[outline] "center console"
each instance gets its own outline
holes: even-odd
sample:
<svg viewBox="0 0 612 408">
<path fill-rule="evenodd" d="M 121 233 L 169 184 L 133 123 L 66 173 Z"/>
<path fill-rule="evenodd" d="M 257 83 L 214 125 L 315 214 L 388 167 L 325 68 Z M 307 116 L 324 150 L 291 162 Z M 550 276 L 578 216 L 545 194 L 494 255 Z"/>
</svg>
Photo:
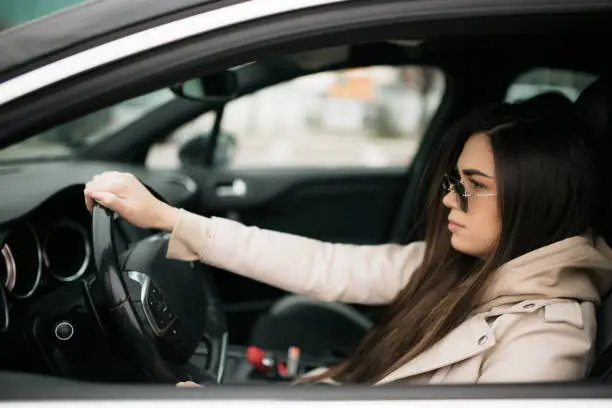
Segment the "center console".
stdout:
<svg viewBox="0 0 612 408">
<path fill-rule="evenodd" d="M 223 382 L 225 384 L 230 384 L 290 382 L 294 381 L 295 377 L 285 378 L 279 376 L 273 372 L 266 374 L 261 373 L 247 360 L 247 346 L 237 345 L 228 345 Z M 309 356 L 302 353 L 298 364 L 297 377 L 298 377 L 316 368 L 333 366 L 342 362 L 338 358 Z M 288 352 L 277 352 L 264 349 L 266 356 L 273 356 L 275 361 L 286 366 L 288 358 Z M 207 360 L 206 347 L 198 351 L 190 361 L 197 366 L 204 366 Z"/>
</svg>

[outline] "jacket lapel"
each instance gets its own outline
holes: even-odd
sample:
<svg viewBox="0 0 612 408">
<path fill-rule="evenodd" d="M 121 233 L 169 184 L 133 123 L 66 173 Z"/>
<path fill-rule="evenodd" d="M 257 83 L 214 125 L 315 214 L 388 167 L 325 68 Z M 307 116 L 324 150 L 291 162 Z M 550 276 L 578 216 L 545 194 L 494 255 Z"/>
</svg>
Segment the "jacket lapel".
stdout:
<svg viewBox="0 0 612 408">
<path fill-rule="evenodd" d="M 442 368 L 484 352 L 495 345 L 495 339 L 493 331 L 482 315 L 478 315 L 470 318 L 465 321 L 428 350 L 422 353 L 381 380 L 376 384 L 383 384 L 392 382 L 402 378 L 410 377 Z"/>
</svg>

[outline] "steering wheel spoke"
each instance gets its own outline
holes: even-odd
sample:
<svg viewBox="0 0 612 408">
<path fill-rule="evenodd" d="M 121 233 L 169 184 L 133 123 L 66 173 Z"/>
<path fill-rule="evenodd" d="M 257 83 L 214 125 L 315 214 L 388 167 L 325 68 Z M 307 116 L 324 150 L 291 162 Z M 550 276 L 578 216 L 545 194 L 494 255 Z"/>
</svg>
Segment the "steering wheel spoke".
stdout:
<svg viewBox="0 0 612 408">
<path fill-rule="evenodd" d="M 169 307 L 161 291 L 157 288 L 148 275 L 142 272 L 130 270 L 123 272 L 128 276 L 126 277 L 139 285 L 134 290 L 130 291 L 130 297 L 134 305 L 141 308 L 146 322 L 154 335 L 161 338 L 168 330 L 172 329 L 172 333 L 176 335 L 176 328 L 172 328 L 178 318 L 176 316 Z"/>
</svg>

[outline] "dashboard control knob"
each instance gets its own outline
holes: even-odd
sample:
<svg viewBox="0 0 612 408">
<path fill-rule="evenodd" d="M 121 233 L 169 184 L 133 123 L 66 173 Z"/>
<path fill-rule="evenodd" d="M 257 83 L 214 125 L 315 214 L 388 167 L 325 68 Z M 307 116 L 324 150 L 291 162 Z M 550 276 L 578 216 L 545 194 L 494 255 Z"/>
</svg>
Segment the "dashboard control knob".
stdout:
<svg viewBox="0 0 612 408">
<path fill-rule="evenodd" d="M 54 333 L 56 338 L 61 341 L 66 341 L 70 339 L 74 334 L 74 327 L 67 321 L 62 321 L 57 323 L 54 329 Z"/>
</svg>

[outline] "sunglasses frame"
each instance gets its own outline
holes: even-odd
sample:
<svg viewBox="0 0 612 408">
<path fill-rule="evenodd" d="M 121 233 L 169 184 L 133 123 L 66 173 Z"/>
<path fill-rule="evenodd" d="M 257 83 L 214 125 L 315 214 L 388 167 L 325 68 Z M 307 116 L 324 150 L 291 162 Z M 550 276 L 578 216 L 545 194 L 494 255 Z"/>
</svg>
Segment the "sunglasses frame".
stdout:
<svg viewBox="0 0 612 408">
<path fill-rule="evenodd" d="M 460 207 L 463 212 L 467 212 L 468 208 L 469 198 L 476 196 L 496 196 L 496 193 L 481 193 L 483 194 L 469 193 L 467 192 L 467 188 L 461 180 L 446 173 L 443 177 L 442 186 L 444 190 L 448 193 L 455 192 L 459 199 Z"/>
</svg>

